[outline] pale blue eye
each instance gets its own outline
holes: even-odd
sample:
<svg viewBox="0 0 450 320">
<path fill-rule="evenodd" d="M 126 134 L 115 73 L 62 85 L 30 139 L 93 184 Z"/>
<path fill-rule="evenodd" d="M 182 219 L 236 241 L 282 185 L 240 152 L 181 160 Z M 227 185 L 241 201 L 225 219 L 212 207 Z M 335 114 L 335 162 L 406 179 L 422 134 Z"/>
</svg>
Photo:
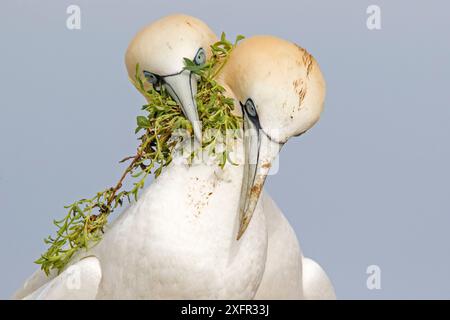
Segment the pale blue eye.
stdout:
<svg viewBox="0 0 450 320">
<path fill-rule="evenodd" d="M 250 99 L 248 99 L 245 104 L 245 106 L 246 110 L 249 115 L 250 116 L 255 117 L 257 113 L 256 110 L 255 106 L 252 100 Z"/>
<path fill-rule="evenodd" d="M 147 71 L 143 71 L 145 77 L 150 84 L 155 85 L 159 82 L 159 77 L 156 75 L 152 73 Z"/>
<path fill-rule="evenodd" d="M 194 63 L 199 66 L 205 64 L 206 60 L 206 54 L 204 49 L 202 48 L 200 48 L 197 53 L 194 59 Z"/>
</svg>

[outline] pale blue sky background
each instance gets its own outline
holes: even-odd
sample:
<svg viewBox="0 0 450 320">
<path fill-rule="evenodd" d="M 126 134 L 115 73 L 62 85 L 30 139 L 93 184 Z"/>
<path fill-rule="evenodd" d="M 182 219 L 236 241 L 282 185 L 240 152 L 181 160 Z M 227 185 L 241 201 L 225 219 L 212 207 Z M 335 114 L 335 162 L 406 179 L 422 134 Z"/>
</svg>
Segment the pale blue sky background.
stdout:
<svg viewBox="0 0 450 320">
<path fill-rule="evenodd" d="M 296 230 L 305 254 L 317 260 L 326 270 L 334 284 L 339 298 L 450 298 L 450 107 L 449 103 L 450 51 L 450 5 L 445 1 L 424 1 L 420 4 L 409 1 L 219 1 L 138 1 L 21 1 L 3 0 L 0 7 L 0 298 L 7 298 L 36 267 L 32 262 L 45 248 L 42 239 L 55 230 L 51 220 L 63 216 L 63 205 L 92 194 L 117 180 L 122 169 L 116 162 L 133 151 L 137 143 L 133 132 L 142 99 L 128 82 L 123 61 L 124 52 L 131 38 L 140 27 L 164 15 L 179 12 L 193 15 L 205 21 L 218 33 L 224 30 L 233 38 L 237 35 L 271 34 L 296 42 L 310 51 L 319 62 L 328 84 L 326 109 L 319 124 L 306 135 L 289 142 L 282 151 L 280 172 L 268 179 L 267 188 Z M 382 31 L 369 31 L 366 27 L 366 9 L 369 4 L 378 4 L 382 11 Z M 69 4 L 78 4 L 82 11 L 82 29 L 76 32 L 66 29 L 66 9 Z M 372 264 L 380 265 L 382 271 L 381 290 L 371 291 L 366 288 L 366 267 Z"/>
</svg>

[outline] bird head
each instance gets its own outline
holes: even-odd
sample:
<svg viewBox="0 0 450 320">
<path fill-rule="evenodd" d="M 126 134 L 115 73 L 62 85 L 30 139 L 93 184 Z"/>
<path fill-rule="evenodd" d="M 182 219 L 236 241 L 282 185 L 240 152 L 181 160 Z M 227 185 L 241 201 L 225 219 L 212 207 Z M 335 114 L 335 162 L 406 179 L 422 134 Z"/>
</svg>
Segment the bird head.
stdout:
<svg viewBox="0 0 450 320">
<path fill-rule="evenodd" d="M 245 159 L 244 172 L 240 202 L 240 225 L 238 235 L 238 240 L 246 230 L 254 211 L 272 162 L 279 152 L 282 146 L 292 137 L 301 135 L 308 130 L 318 121 L 323 108 L 325 93 L 325 82 L 317 62 L 307 51 L 292 43 L 275 37 L 267 36 L 255 36 L 242 41 L 233 51 L 220 76 L 239 101 L 241 106 L 244 119 L 244 139 Z"/>
<path fill-rule="evenodd" d="M 184 58 L 188 58 L 198 65 L 204 64 L 211 54 L 210 45 L 217 41 L 217 37 L 207 25 L 198 19 L 187 15 L 169 15 L 145 27 L 137 33 L 129 45 L 125 57 L 125 62 L 130 79 L 135 79 L 136 65 L 139 63 L 141 76 L 145 77 L 144 89 L 153 86 L 157 91 L 163 86 L 171 96 L 180 106 L 184 114 L 192 124 L 194 132 L 196 138 L 201 141 L 201 130 L 195 98 L 198 77 L 190 71 L 184 69 Z"/>
</svg>

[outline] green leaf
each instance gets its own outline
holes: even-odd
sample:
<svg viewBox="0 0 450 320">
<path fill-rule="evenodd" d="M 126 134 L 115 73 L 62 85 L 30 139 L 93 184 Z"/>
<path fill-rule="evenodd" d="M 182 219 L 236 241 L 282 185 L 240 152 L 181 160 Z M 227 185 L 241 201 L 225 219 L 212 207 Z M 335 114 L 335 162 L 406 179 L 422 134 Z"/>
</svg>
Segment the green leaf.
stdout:
<svg viewBox="0 0 450 320">
<path fill-rule="evenodd" d="M 246 36 L 240 35 L 239 34 L 236 38 L 235 43 L 235 45 L 240 41 L 246 38 L 244 37 Z"/>
<path fill-rule="evenodd" d="M 205 65 L 197 65 L 189 59 L 183 57 L 185 65 L 184 69 L 195 73 L 198 73 L 204 69 L 205 69 Z"/>
<path fill-rule="evenodd" d="M 185 66 L 186 67 L 193 67 L 197 66 L 193 61 L 187 58 L 183 58 Z"/>
<path fill-rule="evenodd" d="M 150 121 L 146 118 L 148 117 L 142 116 L 138 116 L 137 119 L 137 125 L 142 128 L 150 128 Z"/>
</svg>

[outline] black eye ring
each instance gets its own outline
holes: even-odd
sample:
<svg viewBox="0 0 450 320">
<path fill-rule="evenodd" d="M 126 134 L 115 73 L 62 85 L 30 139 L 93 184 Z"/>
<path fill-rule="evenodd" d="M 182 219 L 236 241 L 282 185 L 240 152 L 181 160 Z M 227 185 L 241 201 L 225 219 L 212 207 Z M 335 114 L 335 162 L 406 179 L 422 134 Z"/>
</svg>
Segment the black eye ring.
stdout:
<svg viewBox="0 0 450 320">
<path fill-rule="evenodd" d="M 257 115 L 256 107 L 255 106 L 253 101 L 249 97 L 245 103 L 245 107 L 246 111 L 250 117 L 256 117 Z"/>
<path fill-rule="evenodd" d="M 194 63 L 199 66 L 205 64 L 206 62 L 206 53 L 204 49 L 200 47 L 196 54 L 194 58 Z"/>
<path fill-rule="evenodd" d="M 147 81 L 151 84 L 155 86 L 155 85 L 159 84 L 160 80 L 160 78 L 159 76 L 155 74 L 144 70 L 143 73 Z"/>
</svg>

